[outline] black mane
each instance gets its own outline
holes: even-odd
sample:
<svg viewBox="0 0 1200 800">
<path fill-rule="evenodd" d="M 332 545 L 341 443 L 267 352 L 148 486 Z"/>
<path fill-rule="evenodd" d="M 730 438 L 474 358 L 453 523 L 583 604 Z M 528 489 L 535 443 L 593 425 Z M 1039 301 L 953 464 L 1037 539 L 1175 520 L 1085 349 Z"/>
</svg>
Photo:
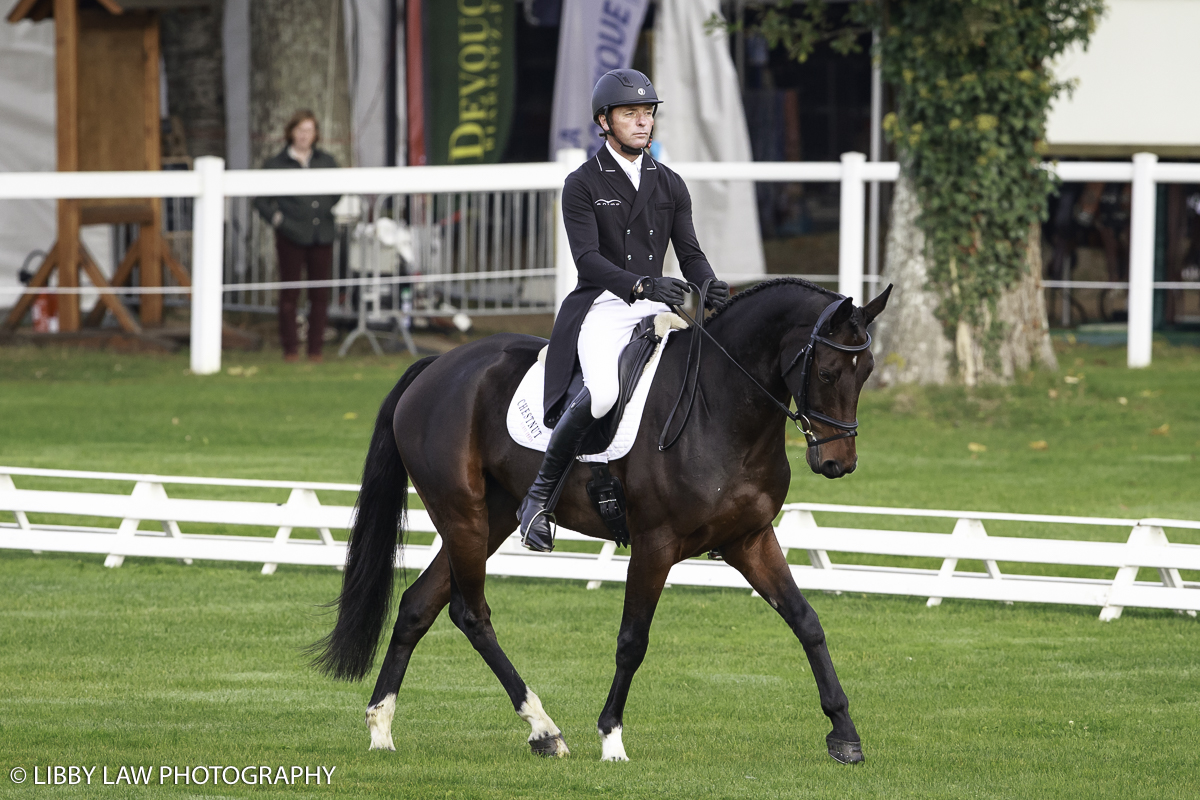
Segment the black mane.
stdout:
<svg viewBox="0 0 1200 800">
<path fill-rule="evenodd" d="M 714 320 L 723 314 L 738 302 L 763 290 L 785 284 L 798 285 L 813 291 L 833 297 L 842 297 L 839 294 L 809 281 L 799 278 L 786 276 L 759 283 L 749 288 L 731 295 L 727 304 L 722 308 L 712 313 L 706 320 L 706 324 Z"/>
</svg>

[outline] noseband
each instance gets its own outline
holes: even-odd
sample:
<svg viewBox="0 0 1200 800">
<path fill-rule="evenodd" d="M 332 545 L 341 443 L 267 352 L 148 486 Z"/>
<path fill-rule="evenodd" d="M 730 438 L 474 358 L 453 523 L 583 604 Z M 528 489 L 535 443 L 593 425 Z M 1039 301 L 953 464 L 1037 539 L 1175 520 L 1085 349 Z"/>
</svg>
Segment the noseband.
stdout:
<svg viewBox="0 0 1200 800">
<path fill-rule="evenodd" d="M 816 346 L 821 344 L 844 353 L 857 353 L 868 349 L 872 342 L 870 333 L 866 331 L 867 341 L 860 345 L 845 345 L 824 337 L 819 333 L 842 301 L 836 301 L 825 308 L 813 326 L 809 342 L 796 355 L 782 374 L 784 379 L 797 365 L 801 363 L 800 392 L 794 396 L 798 410 L 794 415 L 788 410 L 788 415 L 804 434 L 808 448 L 844 438 L 857 437 L 858 419 L 849 422 L 837 419 L 812 409 L 808 401 L 808 389 Z M 812 419 L 838 429 L 840 433 L 818 440 L 812 429 Z"/>
<path fill-rule="evenodd" d="M 698 288 L 700 311 L 695 319 L 678 307 L 671 308 L 705 336 L 775 404 L 797 427 L 804 436 L 809 449 L 838 439 L 857 437 L 858 420 L 842 421 L 812 409 L 808 402 L 808 386 L 816 345 L 821 344 L 841 352 L 858 353 L 868 349 L 872 342 L 870 333 L 866 331 L 867 341 L 860 345 L 843 345 L 819 334 L 845 297 L 840 295 L 822 311 L 812 329 L 809 341 L 796 355 L 781 375 L 784 379 L 797 365 L 801 363 L 800 392 L 794 396 L 798 410 L 793 413 L 789 407 L 780 402 L 764 387 L 718 342 L 703 328 L 703 311 L 710 279 Z M 694 348 L 690 351 L 683 384 L 675 405 L 670 414 L 659 439 L 659 451 L 667 449 L 678 439 L 689 416 L 699 370 L 699 345 L 702 337 L 696 336 Z M 667 433 L 689 387 L 688 375 L 690 375 L 692 392 L 683 415 L 683 420 L 673 437 Z M 812 420 L 841 430 L 838 434 L 818 439 L 812 429 Z"/>
</svg>

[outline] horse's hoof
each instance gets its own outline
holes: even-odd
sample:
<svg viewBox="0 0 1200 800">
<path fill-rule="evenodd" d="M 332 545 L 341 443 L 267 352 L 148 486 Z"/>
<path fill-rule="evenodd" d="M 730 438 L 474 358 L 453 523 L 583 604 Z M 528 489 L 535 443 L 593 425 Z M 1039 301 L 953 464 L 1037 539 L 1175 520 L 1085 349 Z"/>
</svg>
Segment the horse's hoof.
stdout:
<svg viewBox="0 0 1200 800">
<path fill-rule="evenodd" d="M 623 746 L 622 735 L 622 726 L 617 726 L 605 735 L 601 729 L 600 733 L 602 746 L 602 753 L 601 760 L 607 762 L 625 762 L 629 761 L 628 757 Z"/>
<path fill-rule="evenodd" d="M 545 757 L 565 757 L 569 755 L 569 751 L 561 734 L 557 735 L 552 735 L 529 741 L 529 744 L 533 753 Z"/>
<path fill-rule="evenodd" d="M 862 763 L 865 759 L 862 749 L 861 742 L 851 742 L 827 737 L 828 754 L 839 763 L 848 764 Z"/>
</svg>

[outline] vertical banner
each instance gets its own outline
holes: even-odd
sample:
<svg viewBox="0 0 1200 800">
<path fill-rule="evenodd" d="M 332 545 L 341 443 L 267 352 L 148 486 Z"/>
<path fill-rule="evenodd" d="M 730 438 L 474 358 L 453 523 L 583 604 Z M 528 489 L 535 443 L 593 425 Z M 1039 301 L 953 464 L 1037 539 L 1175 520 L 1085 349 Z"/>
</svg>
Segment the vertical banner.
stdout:
<svg viewBox="0 0 1200 800">
<path fill-rule="evenodd" d="M 722 8 L 719 0 L 660 0 L 655 19 L 654 75 L 656 92 L 664 101 L 656 120 L 655 139 L 672 159 L 683 162 L 745 162 L 753 159 L 736 69 L 731 57 L 725 31 L 706 32 L 705 21 Z M 748 181 L 695 181 L 690 187 L 693 209 L 693 221 L 702 246 L 718 276 L 728 281 L 757 280 L 766 270 L 753 183 Z"/>
<path fill-rule="evenodd" d="M 559 149 L 584 148 L 591 157 L 598 151 L 602 143 L 592 116 L 590 102 L 592 90 L 597 80 L 606 72 L 630 66 L 647 8 L 647 0 L 563 0 L 551 125 L 550 153 L 552 161 Z"/>
<path fill-rule="evenodd" d="M 473 164 L 498 162 L 503 153 L 510 133 L 515 97 L 515 0 L 427 0 L 424 5 L 426 40 L 428 135 L 426 143 L 430 164 Z"/>
</svg>

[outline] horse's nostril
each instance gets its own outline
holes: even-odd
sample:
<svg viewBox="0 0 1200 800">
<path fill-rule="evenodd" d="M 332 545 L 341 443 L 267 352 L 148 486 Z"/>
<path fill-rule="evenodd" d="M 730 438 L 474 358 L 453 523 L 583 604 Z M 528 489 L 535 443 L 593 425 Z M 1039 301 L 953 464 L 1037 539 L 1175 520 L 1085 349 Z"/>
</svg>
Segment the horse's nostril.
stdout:
<svg viewBox="0 0 1200 800">
<path fill-rule="evenodd" d="M 828 459 L 823 462 L 821 466 L 821 472 L 828 478 L 837 478 L 842 476 L 845 471 L 839 462 L 832 459 Z"/>
</svg>

